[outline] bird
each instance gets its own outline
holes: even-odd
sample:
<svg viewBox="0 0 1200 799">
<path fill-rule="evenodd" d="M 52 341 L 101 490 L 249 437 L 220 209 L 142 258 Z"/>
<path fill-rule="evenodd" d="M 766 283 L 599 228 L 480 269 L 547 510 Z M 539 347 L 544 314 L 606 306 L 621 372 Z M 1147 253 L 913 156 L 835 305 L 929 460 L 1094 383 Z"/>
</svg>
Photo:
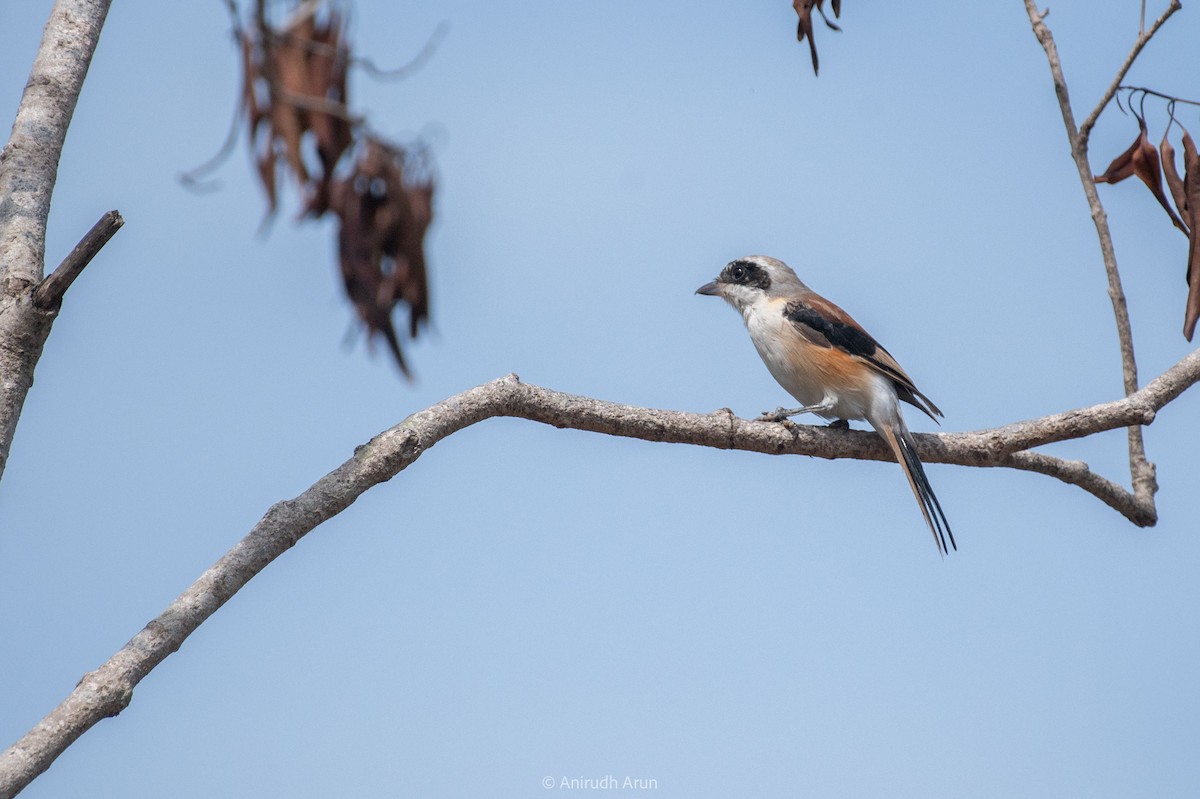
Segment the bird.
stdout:
<svg viewBox="0 0 1200 799">
<path fill-rule="evenodd" d="M 696 294 L 722 297 L 741 314 L 754 346 L 774 379 L 803 407 L 763 414 L 763 420 L 779 421 L 804 413 L 813 413 L 843 427 L 851 420 L 866 420 L 889 446 L 901 467 L 942 557 L 957 547 L 953 533 L 917 454 L 916 443 L 901 414 L 899 401 L 906 401 L 936 421 L 943 412 L 919 390 L 892 355 L 844 310 L 808 287 L 786 263 L 772 257 L 755 255 L 730 261 L 716 279 L 696 289 Z"/>
</svg>

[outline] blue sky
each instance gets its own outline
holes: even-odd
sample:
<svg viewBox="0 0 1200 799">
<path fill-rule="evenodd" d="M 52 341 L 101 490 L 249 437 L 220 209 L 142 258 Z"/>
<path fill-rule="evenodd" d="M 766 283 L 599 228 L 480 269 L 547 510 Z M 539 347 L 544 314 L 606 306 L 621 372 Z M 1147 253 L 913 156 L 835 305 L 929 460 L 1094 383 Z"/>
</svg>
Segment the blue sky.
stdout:
<svg viewBox="0 0 1200 799">
<path fill-rule="evenodd" d="M 331 227 L 292 224 L 293 196 L 266 239 L 256 236 L 264 206 L 243 150 L 221 170 L 219 192 L 191 194 L 175 177 L 208 157 L 223 139 L 239 76 L 222 3 L 114 3 L 67 141 L 49 227 L 48 259 L 53 265 L 105 210 L 119 208 L 127 224 L 70 291 L 39 366 L 0 490 L 0 631 L 7 679 L 0 695 L 0 737 L 14 741 L 240 538 L 273 502 L 299 493 L 374 434 L 442 398 L 512 371 L 534 384 L 626 403 L 701 412 L 727 406 L 746 417 L 785 402 L 730 308 L 691 292 L 737 255 L 774 254 L 867 325 L 946 414 L 944 430 L 974 430 L 1119 397 L 1119 359 L 1103 271 L 1045 64 L 1020 3 L 845 6 L 842 35 L 818 29 L 823 75 L 814 79 L 788 2 L 748 3 L 358 3 L 354 16 L 358 50 L 386 66 L 407 61 L 442 21 L 449 33 L 425 69 L 399 84 L 355 79 L 355 102 L 384 135 L 433 139 L 439 172 L 436 222 L 429 237 L 435 333 L 409 349 L 417 382 L 400 380 L 382 348 L 369 354 L 338 291 Z M 1159 526 L 1141 531 L 1084 493 L 1032 474 L 931 465 L 928 472 L 958 536 L 959 553 L 939 560 L 898 467 L 657 445 L 495 419 L 454 435 L 278 559 L 139 686 L 129 709 L 83 736 L 25 796 L 547 796 L 562 777 L 654 778 L 659 796 L 1187 797 L 1200 791 L 1200 710 L 1194 421 L 1200 401 L 1194 389 L 1161 413 L 1146 438 L 1159 477 Z M 1134 182 L 1102 188 L 1125 281 L 1144 381 L 1190 351 L 1181 334 L 1185 244 L 1147 192 Z M 1097 12 L 1094 3 L 1062 0 L 1050 15 L 1079 117 L 1088 112 L 1133 43 L 1139 3 Z M 1188 70 L 1200 23 L 1188 7 L 1150 45 L 1129 80 L 1185 96 L 1200 94 Z M 10 3 L 0 15 L 0 107 L 12 117 L 49 5 Z M 1123 433 L 1050 448 L 1127 483 Z M 1135 137 L 1133 120 L 1110 108 L 1091 140 L 1096 172 Z M 1150 137 L 1161 136 L 1162 107 L 1152 107 Z"/>
</svg>

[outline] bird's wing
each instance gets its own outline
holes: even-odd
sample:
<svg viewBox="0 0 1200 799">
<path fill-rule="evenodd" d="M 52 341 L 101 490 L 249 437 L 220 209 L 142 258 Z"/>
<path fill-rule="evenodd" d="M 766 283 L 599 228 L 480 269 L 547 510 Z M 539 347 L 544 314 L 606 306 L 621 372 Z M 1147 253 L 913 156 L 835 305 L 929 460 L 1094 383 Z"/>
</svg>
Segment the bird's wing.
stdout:
<svg viewBox="0 0 1200 799">
<path fill-rule="evenodd" d="M 913 405 L 934 419 L 942 414 L 936 405 L 918 390 L 913 382 L 890 353 L 847 313 L 838 306 L 816 295 L 812 295 L 802 300 L 794 300 L 786 304 L 783 313 L 799 334 L 811 343 L 823 347 L 839 349 L 863 361 L 893 381 L 899 398 Z"/>
</svg>

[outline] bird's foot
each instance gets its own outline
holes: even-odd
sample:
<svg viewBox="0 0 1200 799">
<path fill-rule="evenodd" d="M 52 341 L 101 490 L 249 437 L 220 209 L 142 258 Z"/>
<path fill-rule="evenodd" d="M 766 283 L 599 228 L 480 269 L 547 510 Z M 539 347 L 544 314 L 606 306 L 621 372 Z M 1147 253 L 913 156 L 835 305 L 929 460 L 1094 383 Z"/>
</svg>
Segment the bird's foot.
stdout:
<svg viewBox="0 0 1200 799">
<path fill-rule="evenodd" d="M 769 422 L 782 422 L 788 420 L 789 418 L 809 411 L 809 408 L 787 409 L 779 407 L 772 411 L 765 411 L 754 421 Z"/>
</svg>

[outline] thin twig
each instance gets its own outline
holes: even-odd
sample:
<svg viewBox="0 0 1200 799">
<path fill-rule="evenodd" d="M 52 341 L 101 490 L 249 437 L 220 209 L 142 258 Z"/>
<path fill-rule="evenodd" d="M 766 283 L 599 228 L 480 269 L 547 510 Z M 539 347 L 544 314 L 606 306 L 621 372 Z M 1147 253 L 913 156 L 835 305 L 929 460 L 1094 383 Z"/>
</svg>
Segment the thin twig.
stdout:
<svg viewBox="0 0 1200 799">
<path fill-rule="evenodd" d="M 243 29 L 240 18 L 240 11 L 235 0 L 224 0 L 227 12 L 230 18 L 231 26 L 236 41 L 240 44 L 243 39 Z"/>
<path fill-rule="evenodd" d="M 1149 28 L 1141 30 L 1131 50 L 1122 64 L 1113 80 L 1094 109 L 1080 126 L 1078 134 L 1081 146 L 1086 150 L 1091 132 L 1103 111 L 1116 93 L 1129 70 L 1145 46 L 1172 14 L 1181 9 L 1180 0 L 1172 0 L 1168 7 Z M 1026 0 L 1026 7 L 1030 7 L 1031 3 Z M 1144 3 L 1143 5 L 1143 21 L 1144 19 Z"/>
<path fill-rule="evenodd" d="M 179 174 L 178 179 L 187 188 L 198 191 L 214 188 L 215 181 L 204 183 L 200 182 L 204 175 L 214 170 L 225 162 L 232 153 L 235 146 L 245 105 L 244 93 L 239 91 L 236 95 L 235 104 L 228 129 L 223 143 L 215 154 L 203 163 L 185 172 Z M 229 17 L 234 40 L 239 49 L 245 46 L 246 36 L 240 18 L 240 13 L 235 0 L 224 0 Z"/>
<path fill-rule="evenodd" d="M 392 69 L 383 69 L 374 64 L 370 59 L 362 58 L 353 58 L 351 63 L 357 63 L 371 76 L 380 80 L 401 80 L 424 67 L 432 57 L 449 30 L 449 24 L 444 21 L 439 23 L 419 52 L 405 64 Z"/>
<path fill-rule="evenodd" d="M 33 301 L 36 306 L 45 309 L 54 308 L 59 306 L 65 293 L 84 269 L 112 237 L 124 225 L 124 220 L 118 210 L 112 210 L 103 215 L 76 245 L 55 270 L 36 287 L 33 293 Z"/>
<path fill-rule="evenodd" d="M 1200 106 L 1200 101 L 1192 100 L 1163 93 L 1155 90 L 1140 86 L 1121 85 L 1117 88 L 1121 91 L 1129 91 L 1131 98 L 1133 94 L 1140 93 L 1160 98 L 1166 100 L 1171 104 L 1179 103 L 1196 106 Z"/>
<path fill-rule="evenodd" d="M 224 140 L 218 151 L 203 163 L 185 172 L 179 174 L 178 179 L 184 186 L 197 191 L 209 188 L 216 182 L 202 183 L 203 176 L 223 165 L 235 149 L 245 108 L 244 97 L 239 92 L 231 117 L 229 126 Z"/>
</svg>

